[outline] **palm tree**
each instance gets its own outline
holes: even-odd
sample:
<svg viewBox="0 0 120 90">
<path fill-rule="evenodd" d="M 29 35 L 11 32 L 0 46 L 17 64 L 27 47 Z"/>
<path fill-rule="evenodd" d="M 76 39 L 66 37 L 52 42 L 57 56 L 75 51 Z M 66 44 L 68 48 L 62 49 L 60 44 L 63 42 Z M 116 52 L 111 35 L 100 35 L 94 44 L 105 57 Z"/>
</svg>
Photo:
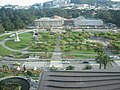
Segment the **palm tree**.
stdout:
<svg viewBox="0 0 120 90">
<path fill-rule="evenodd" d="M 103 52 L 99 53 L 98 54 L 98 55 L 96 59 L 99 64 L 99 68 L 100 70 L 103 65 L 105 70 L 106 69 L 108 65 L 109 67 L 109 65 L 112 66 L 112 62 L 114 62 L 114 60 L 113 60 Z"/>
<path fill-rule="evenodd" d="M 98 56 L 96 58 L 97 63 L 99 63 L 99 68 L 100 70 L 103 65 L 104 55 L 104 54 L 105 53 L 98 53 Z"/>
<path fill-rule="evenodd" d="M 112 60 L 109 56 L 105 55 L 104 58 L 103 62 L 104 68 L 104 69 L 108 68 L 106 67 L 110 65 L 111 66 L 112 66 L 112 62 L 114 62 L 114 60 Z"/>
</svg>

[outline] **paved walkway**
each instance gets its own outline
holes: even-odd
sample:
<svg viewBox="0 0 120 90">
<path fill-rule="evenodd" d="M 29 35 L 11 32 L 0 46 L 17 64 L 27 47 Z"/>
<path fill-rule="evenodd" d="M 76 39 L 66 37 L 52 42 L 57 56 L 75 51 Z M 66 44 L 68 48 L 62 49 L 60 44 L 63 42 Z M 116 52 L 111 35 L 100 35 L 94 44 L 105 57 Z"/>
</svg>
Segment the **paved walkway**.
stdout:
<svg viewBox="0 0 120 90">
<path fill-rule="evenodd" d="M 42 52 L 32 52 L 25 50 L 29 48 L 27 46 L 26 48 L 19 50 L 15 50 L 5 45 L 6 41 L 10 40 L 10 38 L 7 38 L 5 39 L 1 41 L 0 40 L 0 45 L 1 45 L 8 50 L 15 52 L 28 53 L 44 53 Z M 33 31 L 34 30 L 28 30 L 24 31 L 19 31 L 19 35 L 20 34 Z M 2 34 L 0 36 L 8 35 L 9 34 L 10 35 L 16 32 L 15 30 L 14 32 L 13 32 Z"/>
<path fill-rule="evenodd" d="M 60 46 L 60 42 L 61 38 L 60 35 L 58 35 L 57 40 L 57 44 L 56 48 L 53 53 L 52 60 L 62 60 L 61 55 L 62 54 Z"/>
<path fill-rule="evenodd" d="M 25 48 L 20 50 L 15 50 L 5 45 L 6 41 L 11 40 L 8 38 L 6 39 L 5 39 L 1 41 L 0 40 L 0 45 L 1 45 L 8 50 L 15 52 L 28 53 L 44 53 L 42 52 L 31 52 L 26 50 L 28 47 Z"/>
<path fill-rule="evenodd" d="M 91 40 L 102 43 L 106 46 L 103 47 L 105 53 L 108 55 L 114 54 L 108 49 L 109 41 L 102 39 L 98 38 L 93 35 L 91 38 Z"/>
</svg>

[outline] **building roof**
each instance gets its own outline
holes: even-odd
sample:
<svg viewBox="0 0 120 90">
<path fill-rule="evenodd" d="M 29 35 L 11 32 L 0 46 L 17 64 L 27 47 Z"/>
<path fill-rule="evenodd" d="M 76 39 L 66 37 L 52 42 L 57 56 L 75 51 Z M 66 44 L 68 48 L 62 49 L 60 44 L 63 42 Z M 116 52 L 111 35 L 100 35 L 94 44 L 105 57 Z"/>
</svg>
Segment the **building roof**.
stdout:
<svg viewBox="0 0 120 90">
<path fill-rule="evenodd" d="M 64 19 L 65 18 L 63 18 L 59 16 L 56 16 L 56 15 L 52 17 L 44 17 L 39 19 L 33 20 L 36 21 L 58 21 L 59 20 L 60 21 Z"/>
<path fill-rule="evenodd" d="M 46 18 L 42 18 L 34 20 L 35 22 L 42 21 L 61 21 L 63 19 L 58 19 L 54 18 L 56 19 L 52 18 L 48 18 L 44 17 Z"/>
<path fill-rule="evenodd" d="M 37 90 L 120 90 L 120 71 L 113 71 L 109 70 L 111 71 L 60 71 L 44 72 L 41 79 L 41 80 L 39 84 L 39 89 Z"/>
<path fill-rule="evenodd" d="M 75 19 L 79 20 L 85 20 L 85 17 L 81 16 L 80 16 Z"/>
<path fill-rule="evenodd" d="M 64 19 L 62 17 L 55 15 L 54 14 L 53 19 Z"/>
</svg>

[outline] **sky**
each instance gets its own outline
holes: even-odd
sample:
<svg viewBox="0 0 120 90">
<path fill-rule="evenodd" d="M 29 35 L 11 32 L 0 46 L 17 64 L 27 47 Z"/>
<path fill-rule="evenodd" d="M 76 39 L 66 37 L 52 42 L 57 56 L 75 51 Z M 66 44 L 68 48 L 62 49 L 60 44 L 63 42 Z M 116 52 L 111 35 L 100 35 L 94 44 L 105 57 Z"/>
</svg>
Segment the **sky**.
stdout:
<svg viewBox="0 0 120 90">
<path fill-rule="evenodd" d="M 42 3 L 48 1 L 52 1 L 50 0 L 0 0 L 0 6 L 3 6 L 8 4 L 15 5 L 25 6 L 32 5 L 36 3 Z M 120 0 L 111 0 L 114 1 L 120 1 Z"/>
<path fill-rule="evenodd" d="M 51 1 L 49 0 L 0 0 L 0 6 L 3 6 L 8 4 L 12 5 L 16 5 L 25 6 L 32 5 L 36 3 L 42 3 L 47 1 Z"/>
</svg>

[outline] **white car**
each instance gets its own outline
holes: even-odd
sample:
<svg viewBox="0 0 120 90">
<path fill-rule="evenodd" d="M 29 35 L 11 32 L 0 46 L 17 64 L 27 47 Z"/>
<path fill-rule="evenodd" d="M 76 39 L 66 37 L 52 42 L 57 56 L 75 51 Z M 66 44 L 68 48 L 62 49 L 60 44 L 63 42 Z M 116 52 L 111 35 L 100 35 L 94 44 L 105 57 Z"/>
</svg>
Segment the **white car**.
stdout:
<svg viewBox="0 0 120 90">
<path fill-rule="evenodd" d="M 70 61 L 62 61 L 62 64 L 70 64 Z"/>
</svg>

